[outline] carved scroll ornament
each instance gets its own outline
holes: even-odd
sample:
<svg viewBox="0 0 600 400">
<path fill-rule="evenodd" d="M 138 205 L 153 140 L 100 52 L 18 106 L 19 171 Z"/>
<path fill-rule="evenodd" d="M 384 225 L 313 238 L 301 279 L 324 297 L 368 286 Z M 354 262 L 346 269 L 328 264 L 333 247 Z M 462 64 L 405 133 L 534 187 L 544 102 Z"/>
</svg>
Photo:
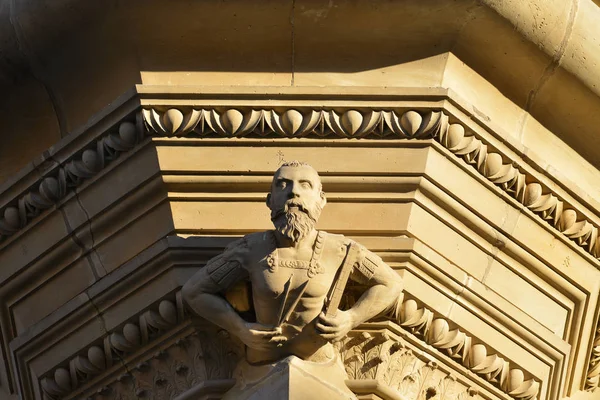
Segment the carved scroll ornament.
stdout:
<svg viewBox="0 0 600 400">
<path fill-rule="evenodd" d="M 349 380 L 349 386 L 355 391 L 360 393 L 363 386 L 369 382 L 378 382 L 400 394 L 402 399 L 413 400 L 427 399 L 446 400 L 480 400 L 484 398 L 478 394 L 477 388 L 472 388 L 458 381 L 455 376 L 440 369 L 437 363 L 429 360 L 416 352 L 403 340 L 394 333 L 387 329 L 372 329 L 366 328 L 349 334 L 347 338 L 336 344 L 344 363 Z"/>
</svg>

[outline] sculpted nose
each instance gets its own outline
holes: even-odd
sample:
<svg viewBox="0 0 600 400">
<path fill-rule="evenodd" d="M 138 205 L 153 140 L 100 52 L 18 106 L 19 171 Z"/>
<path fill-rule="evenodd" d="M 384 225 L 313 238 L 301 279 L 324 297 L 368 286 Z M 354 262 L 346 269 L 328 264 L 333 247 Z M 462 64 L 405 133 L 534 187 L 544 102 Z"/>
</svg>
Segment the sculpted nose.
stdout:
<svg viewBox="0 0 600 400">
<path fill-rule="evenodd" d="M 288 194 L 288 198 L 294 198 L 299 197 L 299 195 L 298 186 L 293 184 L 292 183 L 290 190 Z"/>
</svg>

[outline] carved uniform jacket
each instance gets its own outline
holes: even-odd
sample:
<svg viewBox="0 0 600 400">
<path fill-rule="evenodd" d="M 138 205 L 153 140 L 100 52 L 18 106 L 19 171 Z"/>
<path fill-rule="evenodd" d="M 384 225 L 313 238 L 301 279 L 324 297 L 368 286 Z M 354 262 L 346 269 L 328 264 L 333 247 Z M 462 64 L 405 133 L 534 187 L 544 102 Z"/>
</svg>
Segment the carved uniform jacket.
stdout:
<svg viewBox="0 0 600 400">
<path fill-rule="evenodd" d="M 230 244 L 223 253 L 209 261 L 205 267 L 215 285 L 238 311 L 247 311 L 250 307 L 249 296 L 244 293 L 245 282 L 251 282 L 253 303 L 258 322 L 275 326 L 281 324 L 282 318 L 286 313 L 290 314 L 288 324 L 300 330 L 317 317 L 323 308 L 325 299 L 332 286 L 339 268 L 343 263 L 349 244 L 354 242 L 342 235 L 319 232 L 315 241 L 312 254 L 296 259 L 286 259 L 280 256 L 276 244 L 273 231 L 266 231 L 248 235 Z M 368 284 L 382 260 L 363 246 L 359 245 L 359 252 L 353 267 L 350 279 L 363 284 Z M 298 299 L 296 307 L 294 303 L 294 299 Z"/>
</svg>

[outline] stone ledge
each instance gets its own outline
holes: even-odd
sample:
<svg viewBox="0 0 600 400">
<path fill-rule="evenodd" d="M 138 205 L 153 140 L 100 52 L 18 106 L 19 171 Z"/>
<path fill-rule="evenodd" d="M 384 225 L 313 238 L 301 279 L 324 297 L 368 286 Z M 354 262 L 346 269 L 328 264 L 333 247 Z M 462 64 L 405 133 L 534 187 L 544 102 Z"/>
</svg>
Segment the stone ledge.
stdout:
<svg viewBox="0 0 600 400">
<path fill-rule="evenodd" d="M 365 137 L 411 139 L 435 138 L 457 156 L 476 167 L 478 171 L 540 216 L 595 257 L 600 255 L 600 242 L 598 238 L 598 223 L 592 210 L 577 211 L 580 205 L 576 198 L 566 195 L 562 199 L 554 194 L 556 189 L 543 182 L 547 177 L 527 169 L 527 164 L 518 165 L 521 160 L 493 147 L 491 141 L 482 141 L 478 133 L 470 131 L 462 123 L 449 123 L 447 115 L 439 112 L 419 113 L 412 111 L 401 113 L 372 109 L 366 113 L 351 109 L 341 112 L 322 110 L 313 110 L 304 115 L 292 107 L 281 113 L 267 109 L 241 112 L 234 108 L 223 111 L 212 109 L 192 109 L 184 113 L 174 107 L 162 113 L 152 109 L 144 110 L 143 117 L 150 135 L 164 136 L 244 136 L 255 133 L 259 136 L 301 137 L 313 135 L 317 137 L 338 136 L 349 138 L 360 138 Z M 6 237 L 20 230 L 33 218 L 66 195 L 68 190 L 79 185 L 82 181 L 95 175 L 122 152 L 130 150 L 143 139 L 143 133 L 131 122 L 122 122 L 117 131 L 99 139 L 89 148 L 69 161 L 51 171 L 48 176 L 33 184 L 34 189 L 19 198 L 7 201 L 15 205 L 3 208 L 4 218 L 0 219 L 0 235 Z M 571 205 L 563 199 L 571 198 Z"/>
</svg>

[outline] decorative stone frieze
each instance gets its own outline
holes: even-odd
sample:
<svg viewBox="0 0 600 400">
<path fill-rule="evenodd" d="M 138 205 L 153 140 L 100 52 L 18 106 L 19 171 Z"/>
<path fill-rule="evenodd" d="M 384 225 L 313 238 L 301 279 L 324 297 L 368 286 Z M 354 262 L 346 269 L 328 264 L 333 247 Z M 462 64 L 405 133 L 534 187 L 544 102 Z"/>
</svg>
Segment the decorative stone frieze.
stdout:
<svg viewBox="0 0 600 400">
<path fill-rule="evenodd" d="M 499 355 L 487 345 L 456 327 L 452 328 L 450 323 L 445 319 L 434 316 L 433 312 L 425 307 L 420 307 L 414 299 L 406 299 L 396 312 L 395 318 L 399 325 L 483 378 L 499 387 L 504 392 L 516 399 L 535 399 L 539 393 L 540 383 L 529 377 L 527 372 L 515 367 L 507 360 Z"/>
<path fill-rule="evenodd" d="M 184 310 L 180 292 L 177 292 L 173 299 L 169 300 L 165 299 L 161 301 L 156 309 L 146 311 L 137 317 L 137 320 L 126 323 L 119 329 L 105 336 L 102 342 L 88 348 L 73 358 L 66 365 L 56 368 L 51 374 L 41 379 L 41 384 L 45 393 L 53 399 L 63 398 L 96 376 L 122 363 L 125 357 L 183 321 L 184 317 Z"/>
<path fill-rule="evenodd" d="M 421 113 L 414 111 L 405 112 L 370 110 L 366 112 L 350 109 L 340 112 L 334 110 L 314 109 L 303 113 L 295 109 L 289 109 L 283 112 L 265 109 L 258 110 L 254 109 L 243 110 L 231 109 L 220 112 L 214 109 L 193 109 L 184 115 L 180 110 L 172 108 L 162 113 L 154 109 L 143 109 L 143 115 L 148 131 L 159 136 L 200 136 L 238 137 L 251 136 L 266 137 L 270 136 L 287 137 L 327 137 L 336 136 L 344 138 L 421 138 L 426 139 L 438 136 L 442 129 L 447 129 L 447 116 L 437 110 Z"/>
<path fill-rule="evenodd" d="M 171 398 L 205 381 L 216 381 L 231 378 L 234 367 L 244 353 L 239 341 L 231 339 L 226 331 L 208 327 L 196 329 L 192 334 L 179 339 L 166 349 L 158 351 L 123 374 L 114 373 L 112 383 L 104 384 L 88 399 Z M 452 375 L 439 372 L 435 363 L 423 361 L 414 355 L 396 335 L 379 332 L 370 334 L 367 329 L 360 328 L 335 345 L 342 356 L 350 380 L 379 380 L 411 399 L 425 398 L 427 389 L 441 395 L 440 399 L 451 398 L 446 396 L 475 396 L 473 390 L 457 382 Z M 395 310 L 391 320 L 416 338 L 431 346 L 515 399 L 531 400 L 537 398 L 540 386 L 527 372 L 515 367 L 487 344 L 455 327 L 445 319 L 439 317 L 413 299 L 405 299 Z M 125 367 L 124 360 L 132 353 L 159 340 L 163 334 L 182 324 L 187 318 L 181 299 L 181 293 L 177 292 L 173 300 L 163 299 L 156 308 L 142 313 L 135 322 L 126 323 L 122 328 L 108 334 L 101 344 L 90 346 L 63 366 L 57 368 L 40 381 L 44 392 L 50 399 L 70 399 L 76 390 L 113 368 Z M 593 379 L 597 386 L 597 371 Z"/>
<path fill-rule="evenodd" d="M 402 113 L 394 111 L 377 110 L 361 111 L 350 109 L 341 112 L 333 110 L 317 109 L 301 112 L 293 108 L 282 112 L 265 109 L 228 109 L 224 111 L 213 109 L 193 109 L 183 112 L 173 107 L 163 112 L 153 109 L 144 109 L 142 113 L 148 135 L 183 137 L 272 137 L 329 137 L 395 139 L 434 139 L 455 155 L 474 167 L 481 174 L 598 260 L 600 253 L 600 244 L 597 227 L 551 190 L 533 177 L 522 172 L 514 161 L 495 150 L 459 123 L 450 123 L 447 115 L 440 111 L 409 111 Z M 120 124 L 117 132 L 112 132 L 97 141 L 56 171 L 40 180 L 33 189 L 0 212 L 0 240 L 13 234 L 26 226 L 31 220 L 63 198 L 67 192 L 96 174 L 121 153 L 130 150 L 143 139 L 144 133 L 138 131 L 133 123 L 125 121 Z"/>
<path fill-rule="evenodd" d="M 122 121 L 115 132 L 110 132 L 105 136 L 90 145 L 79 154 L 74 156 L 63 166 L 53 171 L 35 184 L 29 192 L 17 199 L 9 206 L 2 210 L 0 220 L 0 240 L 12 235 L 23 228 L 42 212 L 50 208 L 66 196 L 72 190 L 77 187 L 85 180 L 90 178 L 98 173 L 122 153 L 131 150 L 143 137 L 132 122 Z"/>
<path fill-rule="evenodd" d="M 377 110 L 361 111 L 350 109 L 343 111 L 313 109 L 304 113 L 292 108 L 282 112 L 264 109 L 260 110 L 252 109 L 244 110 L 230 109 L 223 111 L 212 109 L 194 109 L 184 113 L 177 109 L 172 108 L 162 112 L 152 109 L 144 109 L 143 114 L 146 127 L 150 133 L 161 136 L 232 137 L 257 136 L 262 137 L 325 137 L 407 139 L 434 139 L 455 155 L 474 167 L 482 175 L 596 258 L 600 257 L 600 242 L 598 238 L 598 228 L 557 195 L 533 177 L 522 172 L 516 162 L 499 153 L 459 123 L 450 123 L 447 115 L 439 111 L 418 112 L 413 110 L 402 113 L 394 111 Z"/>
</svg>

